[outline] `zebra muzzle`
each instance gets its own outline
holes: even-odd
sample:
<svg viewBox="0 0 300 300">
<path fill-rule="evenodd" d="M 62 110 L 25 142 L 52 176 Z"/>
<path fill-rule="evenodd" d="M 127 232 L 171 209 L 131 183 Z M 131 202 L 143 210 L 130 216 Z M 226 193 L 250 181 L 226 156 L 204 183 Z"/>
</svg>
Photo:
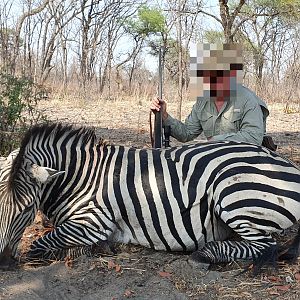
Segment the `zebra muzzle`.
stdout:
<svg viewBox="0 0 300 300">
<path fill-rule="evenodd" d="M 15 259 L 12 257 L 12 253 L 11 249 L 7 246 L 6 246 L 3 251 L 0 255 L 0 270 L 7 270 L 11 269 L 15 267 L 17 263 Z"/>
</svg>

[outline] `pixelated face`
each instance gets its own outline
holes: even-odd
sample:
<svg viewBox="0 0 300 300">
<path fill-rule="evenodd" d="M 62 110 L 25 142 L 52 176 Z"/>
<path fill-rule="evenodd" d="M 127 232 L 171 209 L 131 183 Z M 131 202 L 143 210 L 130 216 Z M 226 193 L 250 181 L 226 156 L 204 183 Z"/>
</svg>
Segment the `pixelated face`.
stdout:
<svg viewBox="0 0 300 300">
<path fill-rule="evenodd" d="M 190 71 L 191 79 L 190 77 L 191 97 L 196 97 L 203 96 L 204 91 L 209 91 L 210 97 L 229 97 L 232 91 L 236 89 L 236 85 L 242 81 L 242 51 L 240 45 L 234 44 L 224 44 L 220 45 L 214 44 L 197 44 L 197 56 L 191 56 L 190 65 Z"/>
</svg>

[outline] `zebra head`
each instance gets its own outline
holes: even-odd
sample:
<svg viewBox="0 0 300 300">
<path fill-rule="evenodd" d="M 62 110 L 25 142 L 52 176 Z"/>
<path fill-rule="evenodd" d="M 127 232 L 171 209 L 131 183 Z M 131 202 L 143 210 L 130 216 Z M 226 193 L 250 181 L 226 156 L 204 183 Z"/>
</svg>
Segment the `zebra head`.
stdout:
<svg viewBox="0 0 300 300">
<path fill-rule="evenodd" d="M 10 266 L 12 261 L 11 258 L 15 257 L 17 253 L 17 248 L 23 233 L 25 229 L 33 220 L 39 207 L 40 199 L 43 187 L 47 183 L 64 172 L 53 169 L 47 167 L 39 166 L 21 157 L 14 152 L 7 157 L 6 160 L 2 159 L 0 166 L 0 264 L 1 268 L 6 268 Z M 20 159 L 23 162 L 20 164 Z"/>
</svg>

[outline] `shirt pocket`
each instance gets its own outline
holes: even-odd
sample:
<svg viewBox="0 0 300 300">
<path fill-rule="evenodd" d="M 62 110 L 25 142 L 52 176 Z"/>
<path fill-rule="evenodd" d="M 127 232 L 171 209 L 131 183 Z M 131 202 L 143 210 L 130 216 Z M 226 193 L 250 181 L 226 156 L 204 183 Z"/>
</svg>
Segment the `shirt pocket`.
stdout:
<svg viewBox="0 0 300 300">
<path fill-rule="evenodd" d="M 242 114 L 239 112 L 235 112 L 231 110 L 226 112 L 222 115 L 222 123 L 221 130 L 221 134 L 230 133 L 235 133 L 239 131 L 241 127 L 242 119 Z"/>
<path fill-rule="evenodd" d="M 212 137 L 214 132 L 214 118 L 212 114 L 208 112 L 201 112 L 199 116 L 199 118 L 204 134 L 207 138 Z"/>
</svg>

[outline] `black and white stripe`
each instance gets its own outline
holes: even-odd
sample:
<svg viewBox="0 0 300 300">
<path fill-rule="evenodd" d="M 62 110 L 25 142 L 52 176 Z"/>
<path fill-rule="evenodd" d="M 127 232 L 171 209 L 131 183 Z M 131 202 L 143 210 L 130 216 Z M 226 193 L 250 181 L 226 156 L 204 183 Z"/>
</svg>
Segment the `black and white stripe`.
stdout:
<svg viewBox="0 0 300 300">
<path fill-rule="evenodd" d="M 19 207 L 10 212 L 0 205 L 0 252 L 8 245 L 13 248 L 20 238 L 19 234 L 32 219 L 38 207 L 54 222 L 56 229 L 34 242 L 31 252 L 32 256 L 60 257 L 71 253 L 90 251 L 101 241 L 113 241 L 138 244 L 160 250 L 175 251 L 194 251 L 199 249 L 196 256 L 212 262 L 225 261 L 241 258 L 256 259 L 267 251 L 272 251 L 276 244 L 270 234 L 284 230 L 300 219 L 300 170 L 289 161 L 266 149 L 254 145 L 231 142 L 219 142 L 190 145 L 163 150 L 151 149 L 138 149 L 96 143 L 96 137 L 91 129 L 75 129 L 69 126 L 52 125 L 33 128 L 24 139 L 18 156 L 10 168 L 9 179 L 1 169 L 0 182 L 2 188 L 0 192 L 1 202 L 8 201 L 18 203 Z M 47 184 L 39 182 L 29 171 L 32 165 L 49 168 L 65 172 Z M 242 237 L 242 242 L 226 241 L 232 230 Z M 21 212 L 26 208 L 28 213 Z M 17 237 L 12 236 L 17 231 Z"/>
</svg>

